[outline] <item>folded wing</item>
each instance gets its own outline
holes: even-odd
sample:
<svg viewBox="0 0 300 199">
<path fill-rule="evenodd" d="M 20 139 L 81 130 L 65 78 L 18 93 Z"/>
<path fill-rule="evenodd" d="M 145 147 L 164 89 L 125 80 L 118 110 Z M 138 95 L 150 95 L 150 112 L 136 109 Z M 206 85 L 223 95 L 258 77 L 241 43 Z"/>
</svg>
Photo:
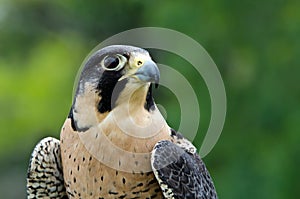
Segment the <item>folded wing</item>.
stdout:
<svg viewBox="0 0 300 199">
<path fill-rule="evenodd" d="M 48 198 L 57 199 L 67 198 L 65 190 L 62 169 L 60 151 L 60 141 L 54 138 L 49 137 L 43 139 L 37 144 L 32 153 L 29 165 L 27 177 L 27 198 L 30 199 Z"/>
</svg>

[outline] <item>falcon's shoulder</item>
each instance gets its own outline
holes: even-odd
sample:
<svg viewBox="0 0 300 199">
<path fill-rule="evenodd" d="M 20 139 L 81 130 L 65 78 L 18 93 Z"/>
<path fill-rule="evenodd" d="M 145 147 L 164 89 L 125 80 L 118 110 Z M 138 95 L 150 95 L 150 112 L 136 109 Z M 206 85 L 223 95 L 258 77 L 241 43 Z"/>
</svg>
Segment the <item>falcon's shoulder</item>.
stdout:
<svg viewBox="0 0 300 199">
<path fill-rule="evenodd" d="M 211 177 L 204 163 L 196 151 L 196 149 L 191 142 L 186 139 L 179 133 L 172 130 L 172 141 L 163 140 L 158 142 L 155 146 L 152 152 L 151 162 L 154 173 L 164 194 L 167 199 L 191 198 L 206 199 L 217 199 L 216 191 Z"/>
<path fill-rule="evenodd" d="M 60 150 L 60 141 L 54 138 L 48 137 L 41 140 L 35 147 L 31 155 L 27 176 L 27 199 L 36 198 L 53 198 L 58 199 L 67 198 L 65 190 L 62 170 Z"/>
</svg>

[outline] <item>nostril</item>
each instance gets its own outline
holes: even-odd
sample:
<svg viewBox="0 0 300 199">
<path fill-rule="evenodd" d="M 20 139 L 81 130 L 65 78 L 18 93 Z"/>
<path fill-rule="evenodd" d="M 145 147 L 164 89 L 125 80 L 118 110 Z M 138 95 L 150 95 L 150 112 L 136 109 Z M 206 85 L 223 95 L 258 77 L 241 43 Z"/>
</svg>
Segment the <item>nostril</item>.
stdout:
<svg viewBox="0 0 300 199">
<path fill-rule="evenodd" d="M 137 66 L 141 66 L 143 63 L 143 62 L 139 60 L 138 62 L 137 60 Z"/>
</svg>

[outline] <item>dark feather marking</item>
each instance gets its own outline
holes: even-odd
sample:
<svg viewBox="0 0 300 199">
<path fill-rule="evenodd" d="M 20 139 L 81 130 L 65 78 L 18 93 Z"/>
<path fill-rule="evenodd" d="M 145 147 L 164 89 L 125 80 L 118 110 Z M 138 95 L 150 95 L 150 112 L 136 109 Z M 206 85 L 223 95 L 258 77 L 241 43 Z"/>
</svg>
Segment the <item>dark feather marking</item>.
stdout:
<svg viewBox="0 0 300 199">
<path fill-rule="evenodd" d="M 73 115 L 73 109 L 74 111 L 73 107 L 72 107 L 69 113 L 68 118 L 71 119 L 71 126 L 74 131 L 80 132 L 84 132 L 88 130 L 89 128 L 90 127 L 80 128 L 78 127 Z"/>
<path fill-rule="evenodd" d="M 147 111 L 153 110 L 151 111 L 155 110 L 154 101 L 152 94 L 152 84 L 151 84 L 148 90 L 147 96 L 146 97 L 146 101 L 144 106 Z"/>
<path fill-rule="evenodd" d="M 184 139 L 183 135 L 181 133 L 177 132 L 172 128 L 170 128 L 171 132 L 171 135 L 174 139 L 174 137 L 178 139 Z"/>
<path fill-rule="evenodd" d="M 109 193 L 111 195 L 117 195 L 119 193 L 117 192 L 116 192 L 109 190 L 108 194 Z"/>
<path fill-rule="evenodd" d="M 73 115 L 73 107 L 72 107 L 69 113 L 68 118 L 72 119 L 71 120 L 71 126 L 74 131 L 76 131 L 76 127 Z"/>
<path fill-rule="evenodd" d="M 99 89 L 99 94 L 101 97 L 101 99 L 98 105 L 98 110 L 100 113 L 104 113 L 112 110 L 112 109 L 115 105 L 115 103 L 120 93 L 124 88 L 127 82 L 127 80 L 125 79 L 119 82 L 118 81 L 119 79 L 122 75 L 121 71 L 104 71 L 99 81 L 97 88 L 98 91 Z"/>
</svg>

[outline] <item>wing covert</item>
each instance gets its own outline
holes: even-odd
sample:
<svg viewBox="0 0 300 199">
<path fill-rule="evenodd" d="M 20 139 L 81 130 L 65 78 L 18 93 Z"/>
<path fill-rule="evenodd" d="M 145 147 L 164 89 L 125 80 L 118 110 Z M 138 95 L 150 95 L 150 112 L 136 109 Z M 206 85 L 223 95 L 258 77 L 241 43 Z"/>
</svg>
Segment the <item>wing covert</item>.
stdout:
<svg viewBox="0 0 300 199">
<path fill-rule="evenodd" d="M 164 194 L 167 199 L 191 198 L 204 199 L 217 199 L 216 191 L 212 180 L 208 171 L 205 166 L 205 165 L 197 153 L 189 153 L 190 148 L 182 148 L 182 146 L 186 146 L 186 144 L 180 146 L 178 143 L 174 143 L 170 141 L 164 140 L 156 144 L 152 153 L 151 162 L 154 173 Z M 188 142 L 184 137 L 184 143 Z"/>
</svg>

